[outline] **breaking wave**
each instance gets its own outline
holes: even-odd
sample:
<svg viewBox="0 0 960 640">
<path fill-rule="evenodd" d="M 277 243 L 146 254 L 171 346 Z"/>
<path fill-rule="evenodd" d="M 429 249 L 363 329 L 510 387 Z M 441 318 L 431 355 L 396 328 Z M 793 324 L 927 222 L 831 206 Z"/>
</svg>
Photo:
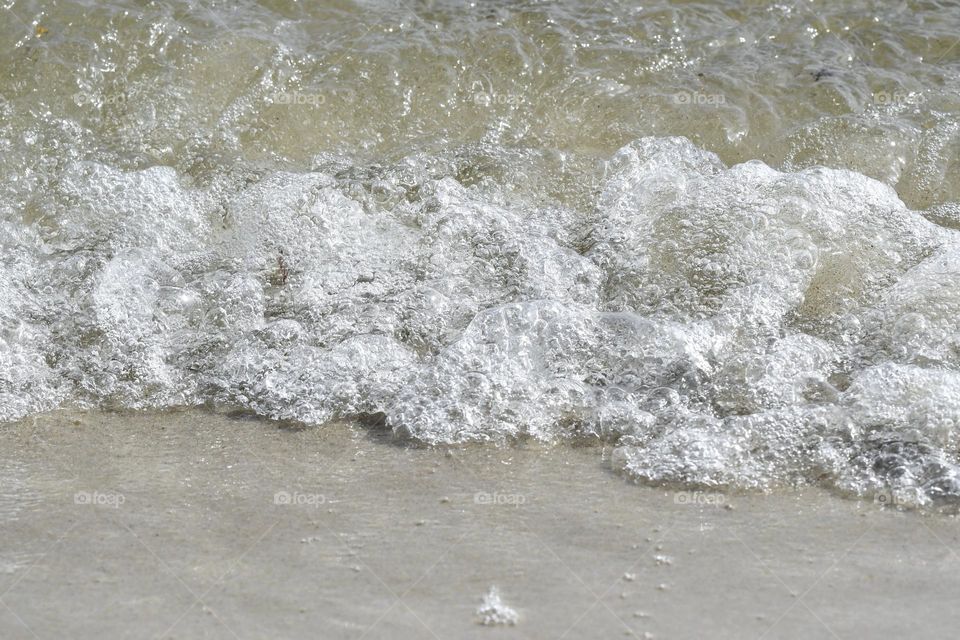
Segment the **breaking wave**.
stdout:
<svg viewBox="0 0 960 640">
<path fill-rule="evenodd" d="M 856 172 L 823 168 L 781 173 L 756 160 L 730 167 L 684 138 L 645 137 L 627 145 L 584 176 L 586 206 L 536 197 L 513 186 L 509 176 L 529 170 L 535 156 L 488 146 L 435 155 L 416 154 L 390 165 L 359 165 L 335 156 L 317 156 L 310 171 L 283 171 L 246 161 L 200 179 L 164 166 L 125 171 L 97 161 L 68 161 L 30 213 L 5 205 L 0 229 L 0 421 L 64 406 L 146 409 L 198 405 L 236 406 L 270 418 L 318 424 L 337 418 L 382 414 L 395 432 L 425 443 L 598 438 L 616 445 L 614 464 L 640 480 L 754 489 L 813 482 L 862 495 L 886 490 L 915 503 L 959 498 L 960 364 L 960 236 L 955 228 L 908 208 L 891 187 Z"/>
</svg>

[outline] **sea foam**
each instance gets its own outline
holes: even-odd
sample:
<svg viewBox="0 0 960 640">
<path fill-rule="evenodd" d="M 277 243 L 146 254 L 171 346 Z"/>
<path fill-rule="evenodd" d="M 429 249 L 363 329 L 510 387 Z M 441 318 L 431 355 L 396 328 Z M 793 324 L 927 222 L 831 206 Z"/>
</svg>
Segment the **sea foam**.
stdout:
<svg viewBox="0 0 960 640">
<path fill-rule="evenodd" d="M 320 425 L 332 419 L 381 414 L 398 434 L 423 442 L 601 439 L 616 445 L 615 466 L 644 481 L 755 489 L 812 481 L 860 494 L 887 490 L 912 503 L 959 497 L 956 454 L 960 424 L 960 235 L 905 207 L 892 188 L 856 172 L 818 168 L 789 173 L 753 161 L 730 167 L 684 138 L 643 138 L 625 146 L 607 163 L 595 199 L 585 210 L 527 196 L 494 179 L 466 180 L 442 158 L 414 156 L 391 166 L 353 166 L 321 161 L 311 173 L 240 166 L 202 183 L 163 166 L 128 172 L 93 162 L 67 161 L 47 196 L 42 223 L 5 216 L 0 232 L 0 421 L 66 405 L 145 409 L 197 405 L 232 405 L 267 417 Z M 505 172 L 517 156 L 504 153 Z"/>
</svg>

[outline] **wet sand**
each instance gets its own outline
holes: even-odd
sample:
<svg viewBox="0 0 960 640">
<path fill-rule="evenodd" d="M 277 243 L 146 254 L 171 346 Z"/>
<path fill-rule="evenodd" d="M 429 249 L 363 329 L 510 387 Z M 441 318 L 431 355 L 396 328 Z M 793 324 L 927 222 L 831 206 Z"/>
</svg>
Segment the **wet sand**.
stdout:
<svg viewBox="0 0 960 640">
<path fill-rule="evenodd" d="M 760 495 L 711 495 L 635 486 L 610 471 L 602 447 L 549 446 L 535 442 L 514 446 L 419 448 L 402 444 L 374 428 L 345 424 L 306 429 L 197 411 L 150 414 L 58 413 L 0 427 L 0 638 L 613 638 L 763 638 L 946 637 L 956 631 L 960 593 L 960 530 L 957 518 L 892 509 L 809 490 Z M 520 617 L 514 626 L 483 627 L 476 612 L 491 585 Z"/>
</svg>

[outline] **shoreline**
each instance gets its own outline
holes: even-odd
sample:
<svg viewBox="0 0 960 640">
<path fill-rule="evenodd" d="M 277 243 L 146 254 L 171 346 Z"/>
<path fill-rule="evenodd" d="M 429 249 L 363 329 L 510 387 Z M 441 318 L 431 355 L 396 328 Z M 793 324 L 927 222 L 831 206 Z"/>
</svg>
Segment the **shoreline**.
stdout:
<svg viewBox="0 0 960 640">
<path fill-rule="evenodd" d="M 960 592 L 960 533 L 955 516 L 890 509 L 812 489 L 753 494 L 676 491 L 636 485 L 608 470 L 597 447 L 522 443 L 511 446 L 407 447 L 381 432 L 340 422 L 321 428 L 299 428 L 191 409 L 158 413 L 55 412 L 0 427 L 3 486 L 0 503 L 4 542 L 0 556 L 0 631 L 3 638 L 66 637 L 240 638 L 303 637 L 365 638 L 501 637 L 532 638 L 619 637 L 822 638 L 874 636 L 942 637 L 956 626 L 952 606 Z M 484 626 L 478 610 L 493 586 L 518 617 L 515 625 Z"/>
</svg>

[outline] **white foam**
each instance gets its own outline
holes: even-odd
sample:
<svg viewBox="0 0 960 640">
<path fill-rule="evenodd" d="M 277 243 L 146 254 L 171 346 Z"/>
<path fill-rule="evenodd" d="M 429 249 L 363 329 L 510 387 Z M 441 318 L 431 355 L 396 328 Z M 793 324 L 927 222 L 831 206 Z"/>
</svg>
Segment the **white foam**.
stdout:
<svg viewBox="0 0 960 640">
<path fill-rule="evenodd" d="M 492 585 L 483 599 L 483 602 L 476 612 L 480 624 L 486 626 L 513 626 L 518 622 L 519 618 L 517 612 L 505 604 L 502 600 L 498 588 Z"/>
<path fill-rule="evenodd" d="M 126 172 L 97 163 L 66 163 L 50 201 L 53 213 L 44 225 L 4 222 L 0 236 L 8 257 L 0 265 L 0 420 L 66 404 L 143 408 L 216 403 L 242 407 L 266 416 L 319 425 L 332 418 L 381 413 L 398 433 L 429 443 L 532 437 L 550 440 L 597 437 L 618 443 L 617 465 L 644 481 L 751 487 L 815 481 L 860 493 L 891 485 L 926 499 L 955 494 L 960 352 L 957 234 L 906 208 L 891 188 L 859 174 L 822 168 L 787 174 L 755 162 L 729 167 L 683 138 L 643 138 L 617 152 L 592 210 L 580 211 L 526 197 L 492 180 L 466 187 L 438 158 L 412 157 L 394 167 L 334 167 L 306 173 L 254 169 L 199 185 L 165 167 Z M 504 174 L 525 159 L 503 151 Z"/>
</svg>

